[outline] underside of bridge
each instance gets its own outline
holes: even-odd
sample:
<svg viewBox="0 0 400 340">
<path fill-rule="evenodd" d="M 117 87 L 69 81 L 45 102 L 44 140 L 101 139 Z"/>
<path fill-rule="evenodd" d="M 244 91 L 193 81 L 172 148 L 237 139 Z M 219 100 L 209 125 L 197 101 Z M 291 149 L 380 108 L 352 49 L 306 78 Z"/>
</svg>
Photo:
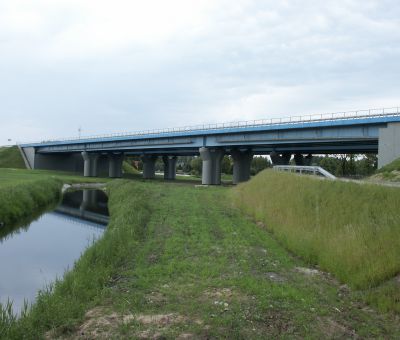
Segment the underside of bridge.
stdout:
<svg viewBox="0 0 400 340">
<path fill-rule="evenodd" d="M 250 179 L 250 168 L 253 155 L 269 155 L 274 165 L 287 165 L 293 156 L 296 165 L 311 165 L 312 154 L 378 153 L 379 168 L 400 156 L 400 123 L 394 122 L 382 125 L 372 126 L 357 125 L 337 128 L 329 126 L 324 128 L 294 129 L 286 131 L 252 131 L 248 133 L 229 133 L 222 135 L 205 135 L 146 138 L 131 140 L 75 141 L 68 143 L 60 143 L 32 145 L 22 145 L 20 149 L 26 164 L 30 168 L 79 172 L 89 177 L 106 176 L 117 178 L 122 176 L 122 163 L 125 155 L 136 155 L 141 157 L 143 164 L 143 178 L 150 179 L 155 178 L 155 162 L 160 156 L 164 164 L 164 180 L 174 180 L 176 176 L 176 161 L 178 156 L 199 155 L 202 159 L 202 183 L 208 185 L 217 185 L 221 183 L 221 162 L 224 155 L 231 155 L 233 160 L 233 182 L 238 183 Z"/>
</svg>

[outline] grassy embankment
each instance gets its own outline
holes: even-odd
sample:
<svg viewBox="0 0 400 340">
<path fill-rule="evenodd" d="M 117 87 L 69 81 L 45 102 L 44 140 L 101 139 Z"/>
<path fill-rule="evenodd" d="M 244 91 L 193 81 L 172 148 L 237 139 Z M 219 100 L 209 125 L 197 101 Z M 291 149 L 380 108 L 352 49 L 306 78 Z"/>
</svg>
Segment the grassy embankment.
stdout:
<svg viewBox="0 0 400 340">
<path fill-rule="evenodd" d="M 37 171 L 17 169 L 0 169 L 0 239 L 16 228 L 22 227 L 33 219 L 38 216 L 46 209 L 52 206 L 58 202 L 60 195 L 60 190 L 64 182 L 65 183 L 73 184 L 71 183 L 92 182 L 100 180 L 98 179 L 90 179 L 66 173 L 50 171 Z M 103 182 L 108 179 L 102 179 Z"/>
<path fill-rule="evenodd" d="M 0 147 L 0 168 L 17 168 L 24 169 L 25 165 L 17 146 L 13 146 L 11 147 Z"/>
<path fill-rule="evenodd" d="M 352 293 L 335 283 L 329 276 L 313 271 L 308 275 L 300 267 L 305 265 L 301 260 L 292 257 L 262 228 L 247 218 L 231 205 L 229 198 L 230 189 L 221 187 L 197 188 L 191 185 L 136 181 L 116 180 L 108 184 L 110 223 L 103 237 L 85 252 L 73 269 L 51 289 L 42 291 L 30 313 L 17 320 L 4 313 L 0 318 L 0 327 L 3 331 L 2 336 L 13 339 L 39 339 L 45 336 L 49 338 L 187 338 L 260 338 L 281 336 L 318 338 L 323 337 L 396 337 L 400 336 L 398 324 L 389 316 L 383 317 L 359 304 Z"/>
<path fill-rule="evenodd" d="M 258 221 L 262 221 L 266 226 L 286 248 L 305 259 L 308 263 L 315 264 L 332 273 L 343 282 L 348 283 L 351 287 L 363 290 L 367 300 L 382 309 L 400 312 L 400 294 L 399 283 L 394 280 L 389 281 L 379 288 L 373 288 L 400 273 L 400 189 L 375 185 L 348 183 L 337 181 L 320 180 L 308 177 L 270 171 L 264 171 L 249 182 L 238 186 L 232 193 L 237 206 L 246 213 L 251 215 Z"/>
<path fill-rule="evenodd" d="M 396 160 L 377 170 L 377 172 L 371 179 L 376 180 L 376 179 L 380 180 L 391 181 L 399 182 L 400 180 L 400 158 Z"/>
</svg>

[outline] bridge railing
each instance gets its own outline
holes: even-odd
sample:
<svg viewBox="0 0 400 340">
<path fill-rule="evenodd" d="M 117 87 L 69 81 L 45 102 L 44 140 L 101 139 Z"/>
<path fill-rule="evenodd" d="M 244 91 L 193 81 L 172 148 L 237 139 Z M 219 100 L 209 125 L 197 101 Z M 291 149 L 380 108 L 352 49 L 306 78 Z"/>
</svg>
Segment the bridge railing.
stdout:
<svg viewBox="0 0 400 340">
<path fill-rule="evenodd" d="M 399 107 L 394 107 L 390 108 L 383 108 L 362 110 L 341 112 L 304 115 L 253 120 L 227 122 L 223 123 L 204 124 L 198 125 L 169 128 L 156 129 L 131 132 L 127 132 L 75 137 L 56 139 L 51 139 L 32 143 L 44 143 L 70 141 L 91 140 L 95 139 L 117 137 L 131 137 L 149 135 L 155 135 L 175 133 L 203 131 L 210 130 L 218 130 L 225 129 L 259 127 L 285 124 L 285 125 L 326 121 L 344 120 L 370 118 L 397 116 L 400 115 Z"/>
<path fill-rule="evenodd" d="M 321 167 L 317 166 L 296 166 L 282 165 L 278 165 L 272 168 L 276 171 L 285 171 L 298 173 L 303 174 L 301 173 L 306 173 L 316 175 L 320 175 L 329 179 L 335 180 L 336 178 L 335 176 Z"/>
</svg>

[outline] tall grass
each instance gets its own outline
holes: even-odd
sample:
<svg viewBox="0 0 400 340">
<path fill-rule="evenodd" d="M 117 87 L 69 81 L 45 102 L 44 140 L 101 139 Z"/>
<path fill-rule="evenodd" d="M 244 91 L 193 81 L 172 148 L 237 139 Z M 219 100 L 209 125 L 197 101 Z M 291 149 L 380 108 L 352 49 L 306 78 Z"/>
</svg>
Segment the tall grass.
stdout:
<svg viewBox="0 0 400 340">
<path fill-rule="evenodd" d="M 52 178 L 48 178 L 46 179 L 30 180 L 15 184 L 5 185 L 0 186 L 0 223 L 2 227 L 12 225 L 23 219 L 34 214 L 37 210 L 57 201 L 59 199 L 62 182 Z"/>
<path fill-rule="evenodd" d="M 356 288 L 365 288 L 374 286 L 395 275 L 400 272 L 400 190 L 381 186 L 322 180 L 285 173 L 278 173 L 266 170 L 248 182 L 240 185 L 233 191 L 233 197 L 236 205 L 265 224 L 288 249 L 301 256 L 310 263 L 319 265 L 324 269 L 334 273 L 336 277 Z"/>
</svg>

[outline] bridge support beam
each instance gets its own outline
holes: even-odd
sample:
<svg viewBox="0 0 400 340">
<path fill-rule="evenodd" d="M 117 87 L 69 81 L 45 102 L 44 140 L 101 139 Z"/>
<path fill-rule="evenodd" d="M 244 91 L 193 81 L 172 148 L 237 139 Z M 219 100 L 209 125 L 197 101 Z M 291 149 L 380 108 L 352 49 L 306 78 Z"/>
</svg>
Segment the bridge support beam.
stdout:
<svg viewBox="0 0 400 340">
<path fill-rule="evenodd" d="M 237 149 L 233 149 L 231 153 L 233 160 L 233 183 L 235 184 L 249 180 L 250 178 L 251 160 L 252 162 L 253 155 L 251 150 L 244 150 L 244 151 Z"/>
<path fill-rule="evenodd" d="M 81 153 L 84 160 L 84 176 L 87 177 L 97 177 L 98 175 L 98 162 L 99 154 L 97 153 L 89 153 L 85 151 Z"/>
<path fill-rule="evenodd" d="M 378 168 L 380 168 L 400 157 L 400 123 L 388 123 L 387 128 L 383 128 L 379 129 L 378 154 Z"/>
<path fill-rule="evenodd" d="M 210 148 L 203 147 L 199 149 L 200 155 L 202 159 L 202 185 L 217 185 L 221 184 L 221 162 L 224 155 L 224 149 Z"/>
<path fill-rule="evenodd" d="M 164 164 L 164 179 L 167 180 L 175 180 L 176 178 L 176 165 L 177 157 L 175 156 L 164 156 L 162 157 Z"/>
<path fill-rule="evenodd" d="M 118 154 L 115 154 L 113 153 L 108 155 L 109 161 L 109 177 L 114 178 L 121 178 L 122 176 L 122 169 L 123 155 L 122 153 Z"/>
<path fill-rule="evenodd" d="M 157 159 L 157 156 L 153 155 L 144 155 L 141 157 L 143 164 L 143 178 L 146 179 L 151 179 L 155 178 L 155 163 Z"/>
<path fill-rule="evenodd" d="M 291 157 L 291 153 L 286 152 L 281 154 L 281 155 L 278 154 L 274 151 L 270 153 L 270 157 L 273 164 L 274 165 L 288 165 Z"/>
</svg>

